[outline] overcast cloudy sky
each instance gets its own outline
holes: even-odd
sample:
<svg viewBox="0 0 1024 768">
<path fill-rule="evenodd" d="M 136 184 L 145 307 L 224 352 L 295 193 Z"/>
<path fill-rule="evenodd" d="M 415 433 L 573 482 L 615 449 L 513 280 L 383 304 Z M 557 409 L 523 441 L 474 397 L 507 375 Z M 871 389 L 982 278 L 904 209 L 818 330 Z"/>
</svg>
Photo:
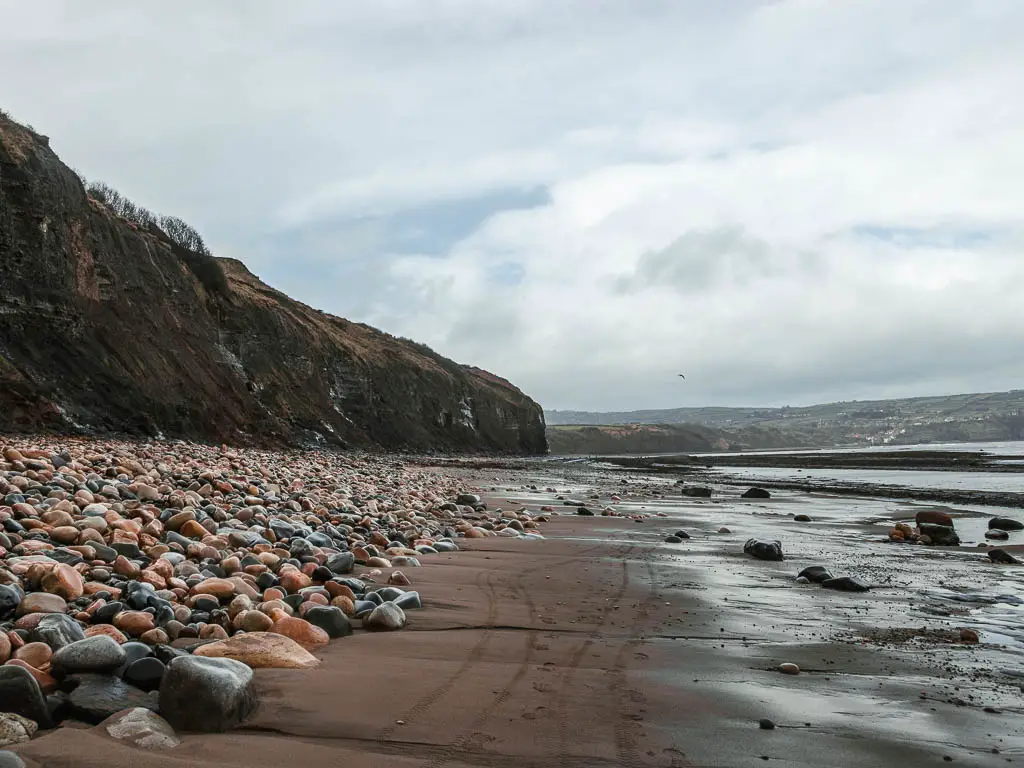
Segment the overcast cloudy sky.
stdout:
<svg viewBox="0 0 1024 768">
<path fill-rule="evenodd" d="M 47 135 L 63 160 L 158 212 L 180 215 L 197 226 L 218 254 L 240 258 L 265 281 L 316 307 L 428 343 L 445 355 L 504 374 L 547 407 L 603 410 L 702 405 L 762 405 L 1024 387 L 1024 2 L 1017 0 L 330 0 L 158 3 L 0 0 L 0 106 Z"/>
</svg>

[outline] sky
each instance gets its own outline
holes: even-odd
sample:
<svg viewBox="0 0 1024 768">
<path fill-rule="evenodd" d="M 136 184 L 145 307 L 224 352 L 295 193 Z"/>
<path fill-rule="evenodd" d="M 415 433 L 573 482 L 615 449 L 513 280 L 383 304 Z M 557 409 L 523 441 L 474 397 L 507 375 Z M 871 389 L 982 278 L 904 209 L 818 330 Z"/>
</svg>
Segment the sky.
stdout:
<svg viewBox="0 0 1024 768">
<path fill-rule="evenodd" d="M 102 179 L 151 210 L 182 217 L 198 228 L 216 255 L 238 258 L 265 281 L 314 307 L 429 344 L 448 357 L 506 376 L 548 409 L 621 410 L 709 405 L 778 405 L 1020 388 L 1024 384 L 1024 5 L 1020 0 L 412 0 L 328 0 L 156 3 L 0 0 L 0 107 L 47 135 L 61 158 L 91 179 Z"/>
</svg>

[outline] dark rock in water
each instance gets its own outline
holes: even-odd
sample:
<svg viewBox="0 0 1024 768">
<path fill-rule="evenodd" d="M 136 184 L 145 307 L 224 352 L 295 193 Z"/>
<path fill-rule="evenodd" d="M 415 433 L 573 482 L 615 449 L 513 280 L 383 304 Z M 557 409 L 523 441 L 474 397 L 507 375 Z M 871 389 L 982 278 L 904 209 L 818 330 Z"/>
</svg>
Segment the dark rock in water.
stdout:
<svg viewBox="0 0 1024 768">
<path fill-rule="evenodd" d="M 919 528 L 922 535 L 927 535 L 931 541 L 933 545 L 942 546 L 960 546 L 960 539 L 952 527 L 942 525 L 926 523 L 920 523 Z"/>
<path fill-rule="evenodd" d="M 157 709 L 158 700 L 155 694 L 147 693 L 124 682 L 116 676 L 95 674 L 72 675 L 72 680 L 78 683 L 77 687 L 72 691 L 69 698 L 72 715 L 84 721 L 96 725 L 115 713 L 128 708 L 140 707 L 153 710 Z"/>
<path fill-rule="evenodd" d="M 160 689 L 160 705 L 159 714 L 178 730 L 205 732 L 222 732 L 239 725 L 255 710 L 256 702 L 252 669 L 234 659 L 185 656 L 172 660 L 165 674 Z"/>
<path fill-rule="evenodd" d="M 997 529 L 1007 531 L 1013 531 L 1024 530 L 1024 523 L 1015 519 L 1006 517 L 993 517 L 988 522 L 988 529 Z"/>
<path fill-rule="evenodd" d="M 763 718 L 759 720 L 759 728 L 763 730 L 772 730 L 776 727 L 773 721 L 767 718 Z"/>
<path fill-rule="evenodd" d="M 479 495 L 464 493 L 466 494 L 459 494 L 456 499 L 456 505 L 475 506 L 481 503 L 481 499 Z"/>
<path fill-rule="evenodd" d="M 159 689 L 166 669 L 165 664 L 155 657 L 147 657 L 138 659 L 130 664 L 124 672 L 122 677 L 127 683 L 147 692 Z"/>
<path fill-rule="evenodd" d="M 814 565 L 805 568 L 798 574 L 798 578 L 803 577 L 814 583 L 820 583 L 834 578 L 825 566 Z"/>
<path fill-rule="evenodd" d="M 712 495 L 712 489 L 705 487 L 685 487 L 681 490 L 682 496 L 701 498 L 710 498 Z"/>
<path fill-rule="evenodd" d="M 752 487 L 742 494 L 741 498 L 752 499 L 767 499 L 771 498 L 770 492 L 760 487 Z"/>
<path fill-rule="evenodd" d="M 843 576 L 824 580 L 821 583 L 823 587 L 840 591 L 861 592 L 865 592 L 870 590 L 870 586 L 860 578 Z"/>
<path fill-rule="evenodd" d="M 674 533 L 673 535 L 681 539 L 691 539 L 690 535 L 686 531 L 680 530 Z"/>
<path fill-rule="evenodd" d="M 307 621 L 325 631 L 331 639 L 339 638 L 351 635 L 353 631 L 350 621 L 341 609 L 335 606 L 316 606 L 307 610 L 303 617 Z"/>
<path fill-rule="evenodd" d="M 23 667 L 3 664 L 0 668 L 0 712 L 8 712 L 15 713 L 34 721 L 42 728 L 51 727 L 52 723 L 46 701 L 38 683 L 29 671 Z"/>
<path fill-rule="evenodd" d="M 71 616 L 64 614 L 47 614 L 30 634 L 32 641 L 37 642 L 44 642 L 56 651 L 71 643 L 85 639 L 84 631 L 81 625 Z"/>
<path fill-rule="evenodd" d="M 51 668 L 56 675 L 63 675 L 84 672 L 109 672 L 121 666 L 127 657 L 122 647 L 110 637 L 105 635 L 96 635 L 69 644 L 56 651 L 51 658 Z"/>
<path fill-rule="evenodd" d="M 747 554 L 760 560 L 773 561 L 780 561 L 784 560 L 781 541 L 767 541 L 751 538 L 745 543 L 743 551 Z"/>
<path fill-rule="evenodd" d="M 1006 564 L 1019 564 L 1020 561 L 1004 550 L 1000 548 L 992 548 L 987 554 L 991 561 L 995 563 Z"/>
<path fill-rule="evenodd" d="M 673 535 L 669 535 L 664 539 L 665 543 L 682 543 L 683 539 L 681 537 Z"/>
<path fill-rule="evenodd" d="M 793 519 L 796 522 L 811 522 L 811 518 L 805 514 L 796 514 Z"/>
<path fill-rule="evenodd" d="M 594 516 L 594 512 L 588 508 L 584 507 L 578 507 L 576 514 L 582 516 Z"/>
<path fill-rule="evenodd" d="M 984 532 L 984 538 L 995 540 L 1009 540 L 1009 534 L 1007 531 L 999 529 L 990 529 Z"/>
</svg>

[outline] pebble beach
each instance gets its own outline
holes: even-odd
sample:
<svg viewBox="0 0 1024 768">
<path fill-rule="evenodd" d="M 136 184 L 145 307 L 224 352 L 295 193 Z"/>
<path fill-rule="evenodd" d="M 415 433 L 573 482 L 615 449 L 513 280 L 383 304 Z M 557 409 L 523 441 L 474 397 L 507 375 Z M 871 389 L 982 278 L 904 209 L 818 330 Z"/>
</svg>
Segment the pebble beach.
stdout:
<svg viewBox="0 0 1024 768">
<path fill-rule="evenodd" d="M 2 535 L 0 642 L 0 766 L 332 765 L 417 766 L 821 766 L 823 753 L 839 765 L 1005 765 L 1024 758 L 1021 656 L 1024 628 L 1016 613 L 1020 578 L 1015 566 L 989 558 L 988 522 L 1014 513 L 792 491 L 752 492 L 749 486 L 710 484 L 703 490 L 644 473 L 514 462 L 459 462 L 343 453 L 251 451 L 173 442 L 39 441 L 5 442 L 0 468 Z M 955 546 L 928 546 L 921 526 L 949 524 L 964 541 Z M 999 547 L 1020 554 L 1020 532 Z"/>
</svg>

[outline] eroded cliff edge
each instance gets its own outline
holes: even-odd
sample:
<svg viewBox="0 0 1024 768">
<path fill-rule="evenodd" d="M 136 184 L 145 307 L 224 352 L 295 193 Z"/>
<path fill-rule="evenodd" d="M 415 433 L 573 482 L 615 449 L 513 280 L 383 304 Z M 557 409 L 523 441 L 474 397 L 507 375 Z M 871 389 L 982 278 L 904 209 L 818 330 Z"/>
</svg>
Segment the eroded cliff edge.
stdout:
<svg viewBox="0 0 1024 768">
<path fill-rule="evenodd" d="M 331 444 L 341 446 L 426 451 L 544 453 L 546 446 L 542 408 L 508 381 L 484 371 L 450 361 L 423 346 L 317 311 L 267 286 L 235 259 L 203 260 L 176 245 L 156 227 L 139 227 L 87 196 L 79 177 L 58 159 L 45 138 L 0 115 L 0 432 L 48 429 L 159 435 L 248 444 Z"/>
</svg>

